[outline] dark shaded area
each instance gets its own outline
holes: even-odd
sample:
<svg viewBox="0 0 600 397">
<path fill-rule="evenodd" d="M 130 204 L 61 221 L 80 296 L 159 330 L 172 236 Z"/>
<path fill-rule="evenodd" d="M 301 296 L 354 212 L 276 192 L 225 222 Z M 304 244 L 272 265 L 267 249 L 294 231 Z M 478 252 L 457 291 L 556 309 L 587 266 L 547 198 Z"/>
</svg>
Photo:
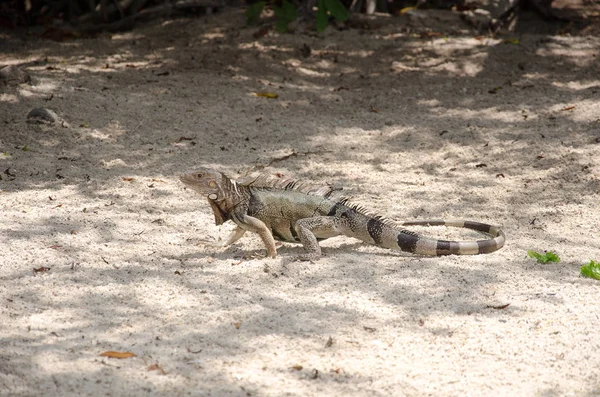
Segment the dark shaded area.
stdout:
<svg viewBox="0 0 600 397">
<path fill-rule="evenodd" d="M 0 2 L 0 28 L 15 28 L 21 26 L 42 26 L 47 29 L 42 36 L 58 41 L 105 31 L 123 31 L 132 29 L 136 23 L 145 22 L 159 18 L 170 18 L 209 15 L 224 9 L 234 7 L 244 7 L 256 1 L 228 0 L 124 0 L 119 1 L 97 0 L 5 0 Z M 554 26 L 554 31 L 567 25 L 570 31 L 579 31 L 587 29 L 600 21 L 600 5 L 596 2 L 581 0 L 483 0 L 476 1 L 457 0 L 344 0 L 340 2 L 356 16 L 361 14 L 386 13 L 393 15 L 401 15 L 410 9 L 419 10 L 451 10 L 460 14 L 475 27 L 482 31 L 505 29 L 513 30 L 521 18 L 531 21 L 530 13 L 535 13 L 537 17 Z M 313 8 L 317 5 L 317 0 L 296 0 L 292 2 L 304 19 L 314 20 Z M 267 1 L 267 8 L 280 5 L 282 0 Z M 358 22 L 356 18 L 346 22 L 345 26 L 353 26 Z M 273 18 L 268 18 L 261 23 L 268 26 L 272 24 Z"/>
<path fill-rule="evenodd" d="M 118 1 L 96 0 L 5 0 L 0 5 L 0 27 L 14 28 L 18 26 L 34 26 L 39 25 L 68 32 L 75 36 L 82 34 L 91 34 L 103 31 L 117 31 L 130 30 L 135 23 L 147 21 L 158 18 L 172 18 L 184 16 L 204 15 L 222 8 L 226 4 L 231 5 L 232 1 L 214 0 L 165 1 L 161 0 L 126 0 Z M 49 38 L 56 38 L 57 33 L 45 32 Z"/>
</svg>

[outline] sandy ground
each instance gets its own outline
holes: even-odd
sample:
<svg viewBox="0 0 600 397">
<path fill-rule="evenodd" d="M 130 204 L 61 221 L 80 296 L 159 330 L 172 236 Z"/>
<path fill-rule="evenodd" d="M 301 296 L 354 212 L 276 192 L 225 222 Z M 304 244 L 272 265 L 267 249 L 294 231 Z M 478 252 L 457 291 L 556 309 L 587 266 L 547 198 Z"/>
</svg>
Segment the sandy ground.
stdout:
<svg viewBox="0 0 600 397">
<path fill-rule="evenodd" d="M 361 27 L 318 34 L 299 28 L 294 34 L 253 36 L 258 27 L 245 27 L 240 11 L 215 16 L 153 23 L 130 32 L 62 42 L 42 41 L 35 35 L 0 37 L 0 65 L 18 65 L 31 74 L 32 83 L 0 86 L 0 396 L 541 396 L 600 396 L 600 282 L 579 276 L 580 265 L 600 258 L 600 38 L 538 35 L 480 36 L 454 20 L 435 19 L 433 29 L 421 18 L 377 18 Z M 276 259 L 264 259 L 260 239 L 250 235 L 226 250 L 196 245 L 200 239 L 226 237 L 233 225 L 215 226 L 209 204 L 179 183 L 178 174 L 200 165 L 218 168 L 236 177 L 259 170 L 343 186 L 356 202 L 393 219 L 462 218 L 502 225 L 507 234 L 507 246 L 494 254 L 466 257 L 422 258 L 384 250 L 341 237 L 323 242 L 325 256 L 317 263 L 285 261 L 301 252 L 301 247 L 283 244 Z M 66 123 L 51 125 L 26 123 L 28 111 L 43 106 L 54 110 Z M 527 257 L 527 249 L 557 251 L 562 262 L 542 265 Z M 469 238 L 474 236 L 434 227 L 430 235 Z M 106 351 L 133 352 L 134 358 L 118 359 L 99 356 Z M 256 92 L 277 93 L 277 99 L 255 96 Z"/>
</svg>

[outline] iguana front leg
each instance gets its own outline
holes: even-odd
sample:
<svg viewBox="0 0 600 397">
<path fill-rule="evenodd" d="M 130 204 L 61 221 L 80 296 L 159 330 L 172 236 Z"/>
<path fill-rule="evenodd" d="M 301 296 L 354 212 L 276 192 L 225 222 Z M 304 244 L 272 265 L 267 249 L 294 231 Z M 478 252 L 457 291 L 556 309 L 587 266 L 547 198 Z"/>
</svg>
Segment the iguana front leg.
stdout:
<svg viewBox="0 0 600 397">
<path fill-rule="evenodd" d="M 267 250 L 268 256 L 272 258 L 276 257 L 277 253 L 274 239 L 270 230 L 260 219 L 244 214 L 240 216 L 234 214 L 232 219 L 238 226 L 240 228 L 246 231 L 250 231 L 258 234 L 263 242 Z"/>
<path fill-rule="evenodd" d="M 229 235 L 226 241 L 217 242 L 205 240 L 199 240 L 198 245 L 203 245 L 214 248 L 223 248 L 228 246 L 234 243 L 238 240 L 245 234 L 246 230 L 242 229 L 241 227 L 237 226 Z"/>
<path fill-rule="evenodd" d="M 211 247 L 220 248 L 226 247 L 236 242 L 245 234 L 246 230 L 238 226 L 237 226 L 229 235 L 226 241 L 220 242 L 216 242 L 205 240 L 200 240 L 198 244 L 206 245 Z"/>
<path fill-rule="evenodd" d="M 306 253 L 298 258 L 300 260 L 315 260 L 321 257 L 321 248 L 318 243 L 317 237 L 322 238 L 328 238 L 341 234 L 337 229 L 335 225 L 334 218 L 329 216 L 322 216 L 318 217 L 304 218 L 297 221 L 295 225 L 295 229 Z"/>
</svg>

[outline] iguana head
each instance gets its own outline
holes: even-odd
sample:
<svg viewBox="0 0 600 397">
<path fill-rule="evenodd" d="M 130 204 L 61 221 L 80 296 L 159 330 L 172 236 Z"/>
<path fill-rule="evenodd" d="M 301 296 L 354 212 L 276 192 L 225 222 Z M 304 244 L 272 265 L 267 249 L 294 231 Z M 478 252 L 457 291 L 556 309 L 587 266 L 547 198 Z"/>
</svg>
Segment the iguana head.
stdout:
<svg viewBox="0 0 600 397">
<path fill-rule="evenodd" d="M 217 171 L 205 168 L 200 168 L 200 169 L 180 175 L 180 180 L 190 188 L 211 200 L 217 200 L 226 197 L 222 189 L 222 182 L 224 175 Z"/>
<path fill-rule="evenodd" d="M 229 213 L 238 201 L 239 195 L 236 184 L 225 175 L 217 171 L 206 168 L 201 168 L 191 172 L 186 173 L 180 176 L 180 180 L 187 186 L 208 199 L 214 214 L 216 224 L 219 225 L 230 219 Z"/>
</svg>

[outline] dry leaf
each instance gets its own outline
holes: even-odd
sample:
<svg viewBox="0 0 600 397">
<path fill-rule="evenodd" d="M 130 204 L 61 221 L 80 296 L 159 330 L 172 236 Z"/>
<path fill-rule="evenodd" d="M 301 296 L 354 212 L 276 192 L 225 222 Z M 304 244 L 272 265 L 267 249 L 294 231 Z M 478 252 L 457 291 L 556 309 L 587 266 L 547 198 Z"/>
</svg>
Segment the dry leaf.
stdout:
<svg viewBox="0 0 600 397">
<path fill-rule="evenodd" d="M 365 326 L 363 326 L 363 329 L 367 331 L 368 332 L 375 332 L 376 330 L 376 328 L 369 327 Z"/>
<path fill-rule="evenodd" d="M 153 371 L 158 370 L 162 375 L 166 375 L 166 371 L 156 363 L 151 365 L 146 369 L 149 371 Z"/>
<path fill-rule="evenodd" d="M 242 324 L 241 320 L 240 322 L 234 322 L 233 324 L 236 329 L 240 329 L 240 328 Z"/>
<path fill-rule="evenodd" d="M 435 37 L 440 37 L 445 36 L 445 34 L 440 32 L 424 32 L 420 34 L 421 39 L 422 38 Z"/>
<path fill-rule="evenodd" d="M 167 183 L 166 181 L 159 179 L 153 179 L 150 181 L 154 182 Z"/>
<path fill-rule="evenodd" d="M 293 366 L 289 368 L 293 370 L 299 371 L 303 369 L 303 366 L 301 365 L 293 365 Z"/>
<path fill-rule="evenodd" d="M 506 303 L 508 304 L 498 305 L 486 305 L 486 308 L 489 308 L 499 310 L 507 308 L 510 304 L 511 303 Z"/>
<path fill-rule="evenodd" d="M 51 270 L 51 268 L 42 266 L 43 267 L 35 268 L 33 269 L 34 273 L 46 272 L 47 271 Z"/>
<path fill-rule="evenodd" d="M 102 353 L 101 352 L 100 356 L 112 358 L 122 359 L 135 357 L 136 356 L 134 353 L 130 352 L 121 352 L 111 351 L 107 351 Z"/>
<path fill-rule="evenodd" d="M 122 177 L 123 181 L 130 182 L 134 180 L 134 178 L 132 177 L 123 177 L 123 179 Z"/>
<path fill-rule="evenodd" d="M 560 110 L 562 111 L 567 111 L 572 110 L 576 108 L 576 106 L 567 106 L 569 107 L 565 107 Z"/>
<path fill-rule="evenodd" d="M 416 10 L 418 8 L 414 6 L 410 6 L 408 7 L 403 8 L 397 13 L 400 15 L 402 15 L 410 11 Z"/>
<path fill-rule="evenodd" d="M 263 97 L 271 99 L 275 99 L 278 98 L 278 94 L 274 93 L 266 92 L 253 92 L 254 95 L 258 97 Z"/>
</svg>

